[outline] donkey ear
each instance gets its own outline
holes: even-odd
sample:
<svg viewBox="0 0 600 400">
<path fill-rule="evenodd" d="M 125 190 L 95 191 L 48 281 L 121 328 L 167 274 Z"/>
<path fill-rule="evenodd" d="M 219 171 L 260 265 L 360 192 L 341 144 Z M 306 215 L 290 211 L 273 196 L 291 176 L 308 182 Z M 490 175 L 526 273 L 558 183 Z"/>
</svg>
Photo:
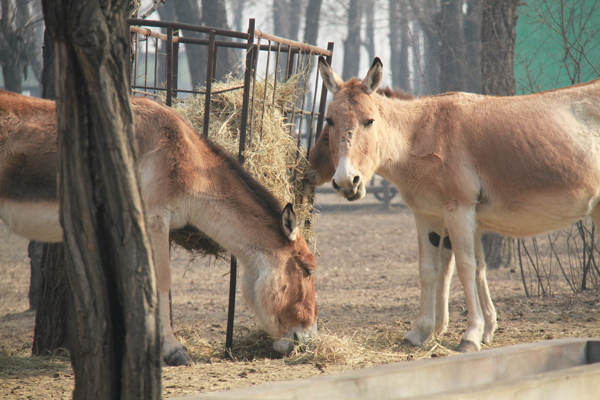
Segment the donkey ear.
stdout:
<svg viewBox="0 0 600 400">
<path fill-rule="evenodd" d="M 296 216 L 294 212 L 292 204 L 288 203 L 285 207 L 282 214 L 282 227 L 285 234 L 290 241 L 295 241 L 297 238 L 299 230 L 296 220 Z"/>
<path fill-rule="evenodd" d="M 371 94 L 375 93 L 379 86 L 381 82 L 383 77 L 382 70 L 383 66 L 381 61 L 379 57 L 375 57 L 374 61 L 368 72 L 366 76 L 363 80 L 363 84 L 365 88 L 367 94 Z"/>
<path fill-rule="evenodd" d="M 327 89 L 333 94 L 337 93 L 341 88 L 343 86 L 344 82 L 332 69 L 323 56 L 320 56 L 318 64 L 319 70 L 324 83 Z"/>
</svg>

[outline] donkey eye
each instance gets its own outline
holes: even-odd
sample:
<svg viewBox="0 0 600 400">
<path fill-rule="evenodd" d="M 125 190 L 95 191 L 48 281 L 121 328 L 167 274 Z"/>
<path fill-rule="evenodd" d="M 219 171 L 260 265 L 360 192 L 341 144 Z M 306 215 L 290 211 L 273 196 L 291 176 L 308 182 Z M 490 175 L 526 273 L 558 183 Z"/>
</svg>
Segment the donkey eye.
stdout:
<svg viewBox="0 0 600 400">
<path fill-rule="evenodd" d="M 330 136 L 326 135 L 324 136 L 323 137 L 323 142 L 325 143 L 329 143 L 329 137 Z"/>
<path fill-rule="evenodd" d="M 334 123 L 332 119 L 328 118 L 327 117 L 326 121 L 329 126 L 334 126 Z"/>
<path fill-rule="evenodd" d="M 367 128 L 371 126 L 372 126 L 375 121 L 374 119 L 371 119 L 367 121 L 364 125 L 365 128 Z"/>
<path fill-rule="evenodd" d="M 311 276 L 312 274 L 312 270 L 308 268 L 303 266 L 302 268 L 307 275 L 307 276 Z"/>
</svg>

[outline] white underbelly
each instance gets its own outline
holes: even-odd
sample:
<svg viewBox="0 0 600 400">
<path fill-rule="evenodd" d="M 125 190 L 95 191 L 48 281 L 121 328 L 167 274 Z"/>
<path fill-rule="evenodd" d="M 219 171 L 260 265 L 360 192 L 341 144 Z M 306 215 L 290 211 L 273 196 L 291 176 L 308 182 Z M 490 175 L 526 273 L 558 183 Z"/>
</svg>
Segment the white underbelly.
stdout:
<svg viewBox="0 0 600 400">
<path fill-rule="evenodd" d="M 531 236 L 567 227 L 589 215 L 597 201 L 596 197 L 566 198 L 557 194 L 556 196 L 539 196 L 520 206 L 507 209 L 484 208 L 477 213 L 477 218 L 483 231 L 492 231 L 506 236 L 521 237 Z"/>
<path fill-rule="evenodd" d="M 0 218 L 7 224 L 10 231 L 25 237 L 29 239 L 44 242 L 59 242 L 63 241 L 63 232 L 59 222 L 59 206 L 58 202 L 26 202 L 22 203 L 9 200 L 0 200 Z"/>
</svg>

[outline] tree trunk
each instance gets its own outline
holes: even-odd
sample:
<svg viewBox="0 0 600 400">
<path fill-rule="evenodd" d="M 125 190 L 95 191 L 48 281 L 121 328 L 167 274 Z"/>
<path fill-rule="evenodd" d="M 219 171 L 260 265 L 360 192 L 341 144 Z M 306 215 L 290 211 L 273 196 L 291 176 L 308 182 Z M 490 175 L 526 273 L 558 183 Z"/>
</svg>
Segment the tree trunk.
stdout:
<svg viewBox="0 0 600 400">
<path fill-rule="evenodd" d="M 441 50 L 440 41 L 440 33 L 438 27 L 439 14 L 437 8 L 437 0 L 425 0 L 421 2 L 414 0 L 409 0 L 411 8 L 417 19 L 423 33 L 423 45 L 424 55 L 419 69 L 422 76 L 423 85 L 425 86 L 427 94 L 438 94 L 440 91 L 440 54 Z"/>
<path fill-rule="evenodd" d="M 42 254 L 40 262 L 40 283 L 39 300 L 37 307 L 32 355 L 40 356 L 47 355 L 59 348 L 70 348 L 67 321 L 74 317 L 67 305 L 73 301 L 66 275 L 64 248 L 62 243 L 49 243 L 31 242 L 39 246 Z"/>
<path fill-rule="evenodd" d="M 45 243 L 32 241 L 29 246 L 30 251 L 31 267 L 30 301 L 37 311 L 32 349 L 32 354 L 40 356 L 50 354 L 60 347 L 70 348 L 68 331 L 66 321 L 72 319 L 73 315 L 69 315 L 66 306 L 69 302 L 70 288 L 66 279 L 64 249 L 64 243 Z M 42 84 L 42 98 L 56 99 L 54 52 L 50 36 L 45 31 L 44 35 Z"/>
<path fill-rule="evenodd" d="M 465 55 L 466 69 L 465 82 L 465 86 L 464 90 L 474 93 L 482 93 L 481 76 L 481 33 L 482 7 L 481 0 L 467 0 L 468 7 L 464 24 L 465 32 L 465 44 L 466 48 Z"/>
<path fill-rule="evenodd" d="M 348 12 L 348 34 L 344 44 L 343 67 L 342 78 L 345 80 L 358 76 L 360 65 L 360 53 L 362 41 L 361 38 L 361 26 L 363 5 L 361 0 L 350 0 L 350 4 Z"/>
<path fill-rule="evenodd" d="M 229 29 L 227 18 L 227 12 L 224 0 L 202 0 L 202 16 L 203 25 L 216 28 Z M 235 55 L 231 48 L 219 47 L 217 53 L 216 70 L 214 76 L 215 80 L 223 80 L 228 73 L 235 71 L 236 64 Z"/>
<path fill-rule="evenodd" d="M 493 95 L 515 95 L 515 83 L 513 67 L 514 51 L 516 40 L 516 23 L 517 17 L 516 12 L 520 0 L 483 0 L 483 9 L 481 37 L 482 44 L 481 51 L 481 69 L 483 93 Z M 511 252 L 502 250 L 511 248 L 510 244 L 505 247 L 505 238 L 499 235 L 488 233 L 482 237 L 487 266 L 493 269 L 510 263 Z"/>
<path fill-rule="evenodd" d="M 440 63 L 440 91 L 443 92 L 465 90 L 465 85 L 464 70 L 465 56 L 464 24 L 462 6 L 464 1 L 460 0 L 448 0 L 441 2 L 439 32 L 439 38 L 441 42 Z"/>
<path fill-rule="evenodd" d="M 72 289 L 76 331 L 72 343 L 71 358 L 75 375 L 74 399 L 160 399 L 161 359 L 157 297 L 151 252 L 146 234 L 142 202 L 134 168 L 136 142 L 133 135 L 133 120 L 129 95 L 129 33 L 125 19 L 127 15 L 127 1 L 57 0 L 43 0 L 46 25 L 54 43 L 57 62 L 57 103 L 61 217 L 67 251 L 67 275 Z"/>
<path fill-rule="evenodd" d="M 375 1 L 367 1 L 364 6 L 365 6 L 365 17 L 366 21 L 364 45 L 367 51 L 368 55 L 368 59 L 371 63 L 377 55 L 376 51 L 375 38 L 375 23 L 374 19 L 375 9 Z"/>
<path fill-rule="evenodd" d="M 306 10 L 305 19 L 305 26 L 304 41 L 309 44 L 313 45 L 317 45 L 318 36 L 319 30 L 319 19 L 321 11 L 322 0 L 309 0 Z"/>
<path fill-rule="evenodd" d="M 483 0 L 483 9 L 481 37 L 482 46 L 481 55 L 481 68 L 483 93 L 495 95 L 515 95 L 514 60 L 514 52 L 516 41 L 516 28 L 518 0 Z"/>
<path fill-rule="evenodd" d="M 206 75 L 206 56 L 207 58 L 206 46 L 187 44 L 186 51 L 192 87 L 197 88 L 205 85 Z M 180 23 L 186 23 L 195 25 L 199 25 L 202 20 L 200 8 L 198 1 L 194 0 L 180 0 L 174 3 L 177 19 Z M 183 31 L 184 36 L 192 38 L 199 38 L 203 36 L 200 33 L 189 31 Z"/>
</svg>

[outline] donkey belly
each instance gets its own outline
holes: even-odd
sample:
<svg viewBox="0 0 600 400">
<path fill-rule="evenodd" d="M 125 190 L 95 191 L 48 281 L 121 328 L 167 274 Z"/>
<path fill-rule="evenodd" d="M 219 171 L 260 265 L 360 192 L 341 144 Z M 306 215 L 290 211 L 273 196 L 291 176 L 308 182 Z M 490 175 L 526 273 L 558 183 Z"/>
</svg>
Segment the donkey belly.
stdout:
<svg viewBox="0 0 600 400">
<path fill-rule="evenodd" d="M 556 194 L 552 195 L 535 195 L 523 203 L 500 207 L 485 207 L 478 209 L 477 216 L 483 230 L 496 232 L 503 235 L 518 237 L 527 237 L 563 228 L 586 217 L 598 201 L 598 197 L 590 194 L 586 196 L 578 196 Z"/>
<path fill-rule="evenodd" d="M 23 236 L 31 240 L 46 242 L 59 242 L 63 241 L 63 232 L 59 222 L 59 206 L 58 202 L 24 202 L 22 203 L 9 200 L 0 200 L 0 217 L 8 226 L 12 232 Z"/>
</svg>

